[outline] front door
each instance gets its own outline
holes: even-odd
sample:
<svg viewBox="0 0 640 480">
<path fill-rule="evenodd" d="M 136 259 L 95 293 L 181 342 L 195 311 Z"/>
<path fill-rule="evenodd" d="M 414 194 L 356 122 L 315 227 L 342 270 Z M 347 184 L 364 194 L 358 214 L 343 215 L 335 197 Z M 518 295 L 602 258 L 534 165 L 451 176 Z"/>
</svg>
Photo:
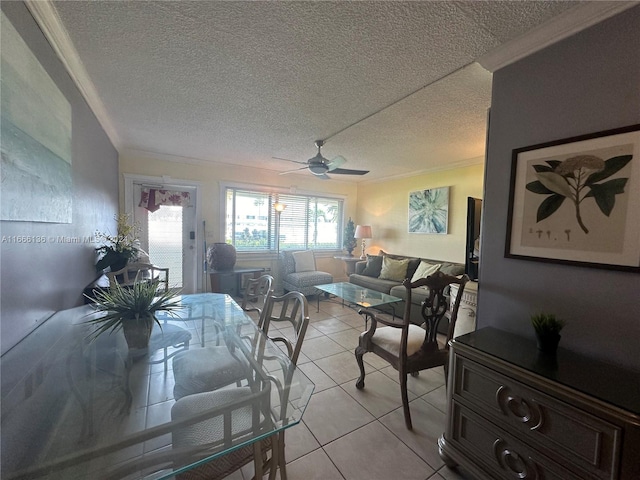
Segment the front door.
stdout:
<svg viewBox="0 0 640 480">
<path fill-rule="evenodd" d="M 196 293 L 197 279 L 196 216 L 196 187 L 174 186 L 164 185 L 160 187 L 149 186 L 139 183 L 134 183 L 133 188 L 134 210 L 134 219 L 139 225 L 141 229 L 140 236 L 141 247 L 149 254 L 150 262 L 156 265 L 169 268 L 169 283 L 172 288 L 181 288 L 183 293 Z M 170 191 L 172 195 L 179 196 L 183 193 L 188 193 L 187 201 L 158 200 L 158 204 L 149 209 L 140 206 L 140 200 L 143 195 L 143 191 L 147 192 L 150 188 L 158 192 Z M 158 193 L 157 198 L 162 198 Z"/>
</svg>

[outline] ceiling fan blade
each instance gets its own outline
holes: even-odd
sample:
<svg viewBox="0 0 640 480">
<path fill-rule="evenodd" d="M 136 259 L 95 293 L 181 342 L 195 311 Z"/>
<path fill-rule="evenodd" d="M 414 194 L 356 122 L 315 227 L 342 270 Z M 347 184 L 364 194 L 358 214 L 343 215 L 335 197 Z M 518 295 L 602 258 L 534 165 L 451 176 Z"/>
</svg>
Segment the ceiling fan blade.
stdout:
<svg viewBox="0 0 640 480">
<path fill-rule="evenodd" d="M 342 156 L 337 156 L 327 164 L 328 168 L 329 166 L 328 171 L 332 171 L 336 169 L 348 161 Z"/>
<path fill-rule="evenodd" d="M 369 173 L 369 171 L 348 169 L 337 168 L 331 170 L 332 175 L 333 174 L 337 174 L 358 175 L 364 175 L 368 173 Z"/>
<path fill-rule="evenodd" d="M 328 179 L 332 178 L 325 174 L 318 175 L 314 174 L 315 177 L 324 180 L 330 180 Z"/>
<path fill-rule="evenodd" d="M 272 159 L 281 160 L 290 162 L 303 165 L 307 165 L 307 162 L 302 162 L 279 157 L 272 157 Z"/>
<path fill-rule="evenodd" d="M 307 166 L 304 166 L 296 169 L 280 172 L 279 171 L 279 175 L 283 175 L 300 171 L 300 170 L 304 170 L 308 168 Z"/>
</svg>

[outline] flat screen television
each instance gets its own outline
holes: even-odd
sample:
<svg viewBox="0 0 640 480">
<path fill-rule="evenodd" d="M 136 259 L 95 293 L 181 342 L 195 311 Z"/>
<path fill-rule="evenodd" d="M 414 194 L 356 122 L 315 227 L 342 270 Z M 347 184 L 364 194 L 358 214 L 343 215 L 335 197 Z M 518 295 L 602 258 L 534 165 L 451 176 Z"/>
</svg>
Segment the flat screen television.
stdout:
<svg viewBox="0 0 640 480">
<path fill-rule="evenodd" d="M 478 276 L 480 257 L 481 216 L 482 206 L 482 199 L 468 197 L 467 208 L 466 252 L 465 259 L 465 273 L 469 276 L 471 280 L 477 280 Z"/>
</svg>

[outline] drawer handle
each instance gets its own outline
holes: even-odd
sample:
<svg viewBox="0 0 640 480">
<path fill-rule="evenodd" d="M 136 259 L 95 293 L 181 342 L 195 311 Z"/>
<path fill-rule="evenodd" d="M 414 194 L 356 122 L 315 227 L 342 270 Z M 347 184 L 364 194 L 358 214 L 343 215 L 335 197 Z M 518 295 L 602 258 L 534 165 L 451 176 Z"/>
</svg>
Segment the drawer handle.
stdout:
<svg viewBox="0 0 640 480">
<path fill-rule="evenodd" d="M 542 412 L 536 402 L 532 400 L 528 401 L 517 395 L 510 395 L 506 386 L 500 386 L 496 393 L 496 399 L 502 411 L 506 414 L 510 413 L 519 421 L 530 427 L 531 430 L 537 430 L 542 426 L 543 420 Z"/>
<path fill-rule="evenodd" d="M 507 443 L 501 439 L 497 439 L 494 443 L 494 454 L 500 466 L 511 473 L 513 473 L 515 478 L 525 480 L 534 480 L 538 478 L 537 471 L 533 462 L 524 458 L 515 451 L 508 448 Z"/>
</svg>

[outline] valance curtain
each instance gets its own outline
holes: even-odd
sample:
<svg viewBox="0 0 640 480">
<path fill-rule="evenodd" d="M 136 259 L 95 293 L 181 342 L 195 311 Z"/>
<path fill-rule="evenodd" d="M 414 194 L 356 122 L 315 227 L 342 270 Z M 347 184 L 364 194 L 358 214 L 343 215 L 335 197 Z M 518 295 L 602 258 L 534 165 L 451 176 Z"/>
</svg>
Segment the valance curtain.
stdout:
<svg viewBox="0 0 640 480">
<path fill-rule="evenodd" d="M 189 192 L 179 191 L 174 191 L 161 189 L 149 188 L 142 188 L 139 206 L 146 209 L 151 212 L 157 211 L 162 205 L 185 206 L 189 206 L 191 201 Z"/>
</svg>

